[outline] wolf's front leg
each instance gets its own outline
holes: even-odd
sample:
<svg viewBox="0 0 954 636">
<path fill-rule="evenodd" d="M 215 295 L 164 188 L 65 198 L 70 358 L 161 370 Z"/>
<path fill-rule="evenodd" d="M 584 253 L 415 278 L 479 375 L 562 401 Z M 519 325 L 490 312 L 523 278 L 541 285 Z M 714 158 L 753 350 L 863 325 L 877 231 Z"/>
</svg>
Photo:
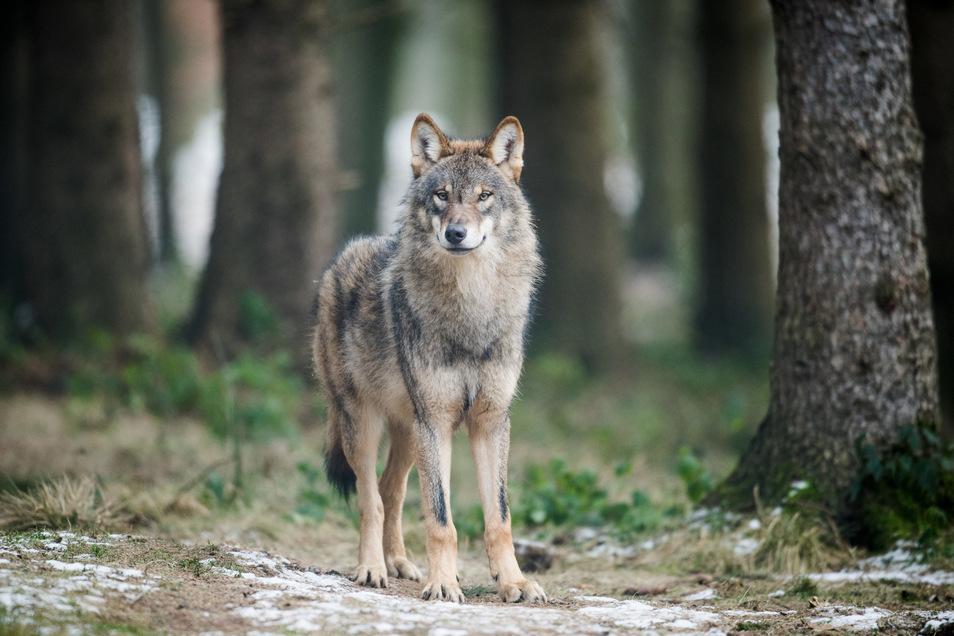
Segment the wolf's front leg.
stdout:
<svg viewBox="0 0 954 636">
<path fill-rule="evenodd" d="M 378 488 L 376 476 L 376 461 L 381 432 L 380 426 L 365 421 L 364 426 L 355 428 L 359 432 L 350 439 L 345 439 L 344 448 L 348 462 L 355 472 L 360 522 L 359 557 L 359 564 L 351 578 L 359 584 L 379 588 L 388 587 L 387 572 L 383 548 L 384 507 Z"/>
<path fill-rule="evenodd" d="M 499 596 L 506 602 L 530 601 L 546 601 L 547 597 L 540 585 L 524 577 L 516 560 L 512 537 L 510 516 L 507 493 L 507 462 L 509 450 L 510 420 L 505 412 L 497 418 L 483 417 L 471 425 L 469 433 L 471 448 L 477 474 L 478 488 L 485 519 L 485 543 L 492 577 L 496 582 Z"/>
<path fill-rule="evenodd" d="M 464 597 L 457 577 L 457 534 L 452 519 L 449 494 L 450 480 L 452 427 L 448 426 L 437 429 L 425 423 L 417 422 L 418 434 L 417 463 L 424 509 L 429 567 L 427 581 L 421 598 L 464 602 Z"/>
</svg>

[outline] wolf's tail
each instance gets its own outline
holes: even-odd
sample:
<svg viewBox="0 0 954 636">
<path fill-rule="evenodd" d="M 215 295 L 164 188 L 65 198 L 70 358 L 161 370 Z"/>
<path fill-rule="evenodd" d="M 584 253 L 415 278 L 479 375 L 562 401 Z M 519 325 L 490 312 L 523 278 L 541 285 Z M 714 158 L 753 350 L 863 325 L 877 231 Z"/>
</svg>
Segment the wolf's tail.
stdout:
<svg viewBox="0 0 954 636">
<path fill-rule="evenodd" d="M 325 456 L 325 468 L 328 481 L 341 496 L 347 501 L 356 490 L 356 476 L 345 455 L 339 432 L 333 423 Z"/>
</svg>

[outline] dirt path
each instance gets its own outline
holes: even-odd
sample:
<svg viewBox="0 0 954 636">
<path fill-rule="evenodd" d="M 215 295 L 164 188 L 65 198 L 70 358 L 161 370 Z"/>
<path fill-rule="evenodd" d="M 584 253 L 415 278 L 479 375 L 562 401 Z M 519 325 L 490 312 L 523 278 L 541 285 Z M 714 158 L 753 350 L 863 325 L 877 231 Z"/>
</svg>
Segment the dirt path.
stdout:
<svg viewBox="0 0 954 636">
<path fill-rule="evenodd" d="M 903 634 L 954 631 L 954 609 L 925 610 L 883 606 L 855 607 L 820 603 L 780 601 L 757 610 L 719 605 L 715 588 L 677 600 L 623 600 L 585 595 L 577 590 L 555 595 L 547 605 L 502 605 L 488 588 L 465 589 L 470 601 L 463 605 L 421 601 L 419 584 L 401 581 L 382 591 L 360 588 L 338 573 L 306 569 L 280 556 L 218 545 L 188 546 L 165 539 L 123 535 L 81 536 L 71 533 L 43 534 L 0 536 L 0 623 L 48 633 L 94 631 L 102 632 L 249 633 L 427 634 L 437 636 L 476 634 L 618 634 L 650 632 L 726 634 L 741 630 L 767 633 L 869 631 Z"/>
</svg>

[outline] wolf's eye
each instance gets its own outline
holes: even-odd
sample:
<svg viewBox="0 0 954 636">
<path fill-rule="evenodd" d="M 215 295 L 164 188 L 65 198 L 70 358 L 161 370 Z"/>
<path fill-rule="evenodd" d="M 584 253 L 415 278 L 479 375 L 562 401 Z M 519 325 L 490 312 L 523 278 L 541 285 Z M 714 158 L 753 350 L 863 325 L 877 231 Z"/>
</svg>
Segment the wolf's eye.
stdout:
<svg viewBox="0 0 954 636">
<path fill-rule="evenodd" d="M 479 200 L 481 201 L 485 201 L 489 199 L 492 195 L 494 193 L 485 191 L 486 192 L 482 192 L 479 196 Z"/>
<path fill-rule="evenodd" d="M 448 193 L 444 190 L 440 190 L 436 192 L 435 191 L 435 196 L 440 200 L 445 202 L 448 198 Z"/>
</svg>

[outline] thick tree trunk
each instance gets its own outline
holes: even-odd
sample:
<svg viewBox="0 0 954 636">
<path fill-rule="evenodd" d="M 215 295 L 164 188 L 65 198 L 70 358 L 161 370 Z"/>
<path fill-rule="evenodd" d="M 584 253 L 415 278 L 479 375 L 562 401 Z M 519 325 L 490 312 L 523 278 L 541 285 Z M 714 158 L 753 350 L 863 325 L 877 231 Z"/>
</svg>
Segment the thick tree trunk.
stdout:
<svg viewBox="0 0 954 636">
<path fill-rule="evenodd" d="M 222 17 L 224 29 L 225 149 L 224 166 L 219 188 L 209 261 L 201 283 L 190 335 L 198 347 L 230 356 L 253 339 L 262 326 L 249 323 L 254 317 L 242 312 L 251 291 L 268 301 L 279 319 L 278 340 L 303 354 L 314 281 L 324 263 L 332 256 L 337 237 L 335 197 L 336 177 L 334 117 L 330 52 L 330 3 L 311 0 L 265 3 L 224 0 Z"/>
<path fill-rule="evenodd" d="M 609 205 L 602 180 L 606 157 L 604 110 L 604 86 L 597 40 L 598 3 L 588 0 L 551 2 L 542 0 L 512 0 L 498 3 L 501 31 L 502 67 L 506 113 L 518 116 L 524 124 L 526 139 L 524 183 L 535 212 L 545 260 L 546 276 L 540 293 L 534 338 L 550 350 L 559 350 L 579 358 L 589 369 L 602 369 L 611 364 L 621 351 L 619 286 L 618 281 L 622 244 L 619 221 Z"/>
<path fill-rule="evenodd" d="M 772 278 L 765 190 L 765 153 L 762 141 L 762 119 L 765 81 L 763 60 L 768 51 L 768 22 L 761 0 L 705 0 L 699 3 L 701 55 L 703 69 L 702 120 L 699 175 L 700 179 L 699 273 L 698 288 L 699 303 L 695 317 L 695 335 L 697 346 L 706 353 L 756 352 L 761 344 L 767 350 L 771 330 L 772 300 Z"/>
<path fill-rule="evenodd" d="M 140 199 L 141 165 L 132 63 L 132 15 L 127 0 L 107 0 L 92 3 L 37 0 L 27 5 L 31 41 L 30 72 L 31 84 L 28 129 L 27 208 L 21 224 L 26 293 L 37 323 L 51 333 L 65 335 L 92 322 L 121 333 L 151 328 L 153 319 L 146 286 L 149 263 Z"/>
<path fill-rule="evenodd" d="M 938 345 L 940 395 L 944 421 L 942 430 L 949 439 L 954 439 L 954 0 L 907 0 L 912 46 L 912 77 L 914 102 L 921 128 L 924 134 L 923 200 L 927 234 L 928 259 Z"/>
<path fill-rule="evenodd" d="M 776 318 L 769 414 L 734 472 L 726 481 L 722 492 L 737 502 L 750 501 L 754 485 L 769 502 L 784 495 L 793 479 L 809 479 L 826 499 L 839 505 L 858 467 L 853 443 L 863 433 L 875 445 L 896 440 L 900 425 L 937 421 L 938 409 L 934 327 L 931 314 L 920 190 L 920 142 L 911 101 L 907 31 L 902 0 L 872 0 L 850 3 L 823 0 L 773 0 L 777 56 L 781 170 L 779 202 L 780 245 Z"/>
</svg>

